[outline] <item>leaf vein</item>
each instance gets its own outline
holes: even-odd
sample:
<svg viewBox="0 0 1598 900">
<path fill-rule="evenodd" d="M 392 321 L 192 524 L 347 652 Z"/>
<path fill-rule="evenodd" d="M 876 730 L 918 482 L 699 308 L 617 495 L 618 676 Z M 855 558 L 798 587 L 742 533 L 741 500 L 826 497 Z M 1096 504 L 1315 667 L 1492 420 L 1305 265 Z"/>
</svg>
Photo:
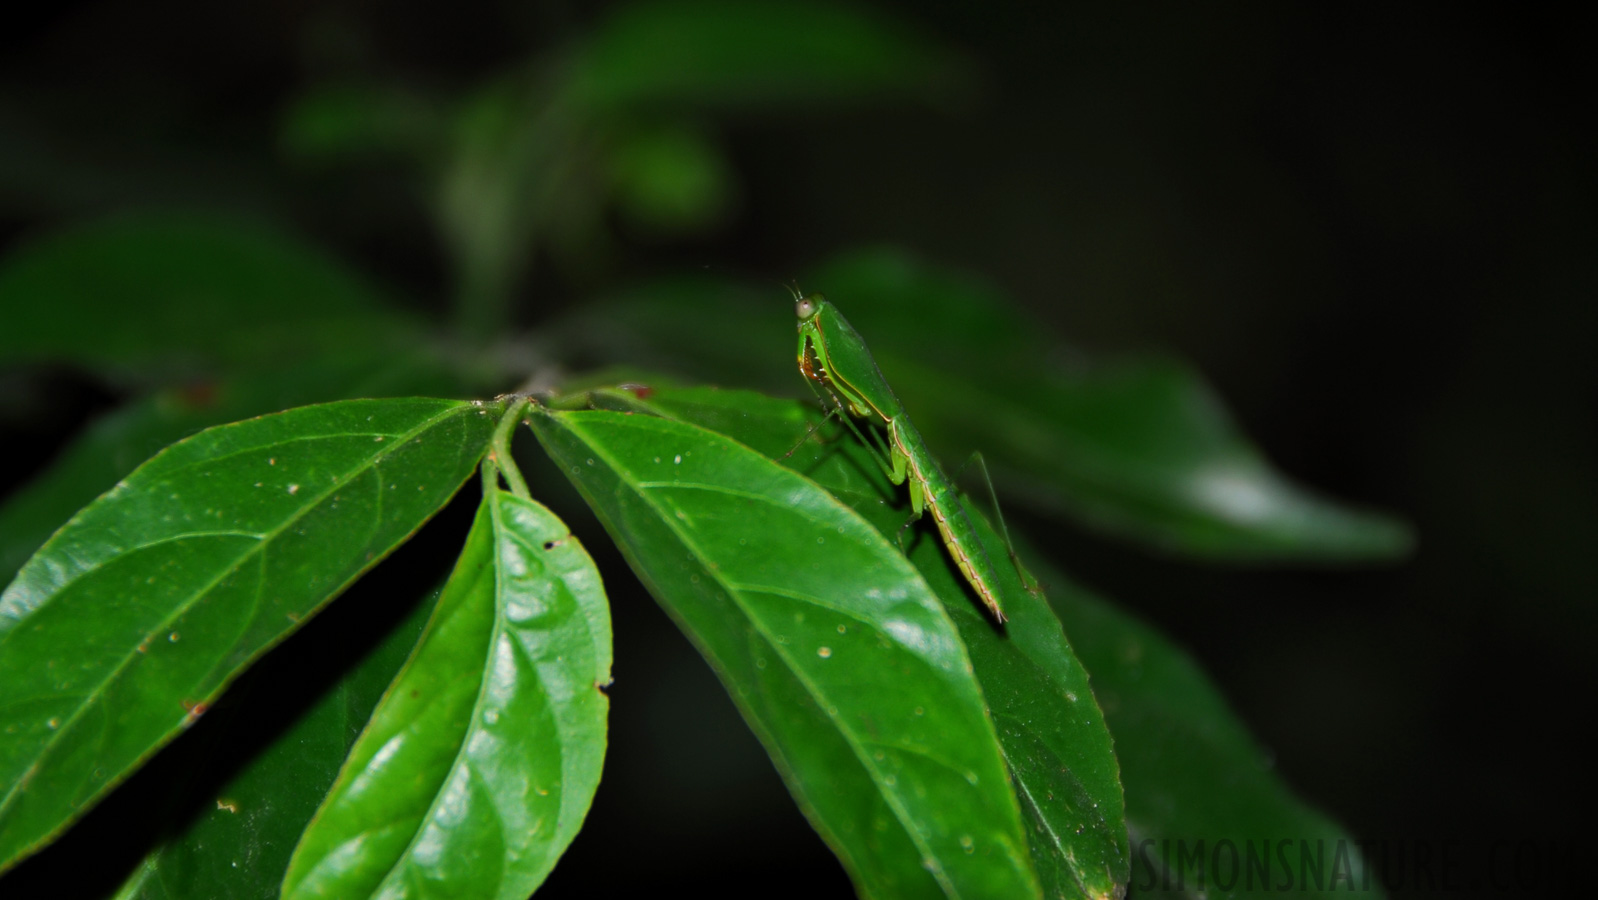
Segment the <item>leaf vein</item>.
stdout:
<svg viewBox="0 0 1598 900">
<path fill-rule="evenodd" d="M 411 443 L 409 439 L 466 410 L 464 406 L 452 406 L 430 417 L 404 433 L 404 440 L 387 444 L 365 463 L 341 477 L 279 526 L 264 533 L 255 545 L 229 562 L 211 579 L 194 591 L 151 631 L 157 632 L 168 627 L 203 597 L 207 595 L 248 556 L 266 546 L 315 509 L 320 507 L 326 498 L 352 480 L 363 470 Z M 79 706 L 43 745 L 28 772 L 36 770 L 68 734 L 73 732 L 77 721 L 89 710 L 100 706 L 100 700 L 94 699 Z M 87 693 L 99 699 L 107 686 L 121 677 L 140 655 L 133 649 Z M 0 801 L 0 817 L 4 816 L 17 799 L 26 777 L 13 784 Z M 55 596 L 106 564 L 107 560 L 96 564 L 65 583 L 57 586 L 50 596 Z M 198 702 L 204 698 L 191 698 Z"/>
</svg>

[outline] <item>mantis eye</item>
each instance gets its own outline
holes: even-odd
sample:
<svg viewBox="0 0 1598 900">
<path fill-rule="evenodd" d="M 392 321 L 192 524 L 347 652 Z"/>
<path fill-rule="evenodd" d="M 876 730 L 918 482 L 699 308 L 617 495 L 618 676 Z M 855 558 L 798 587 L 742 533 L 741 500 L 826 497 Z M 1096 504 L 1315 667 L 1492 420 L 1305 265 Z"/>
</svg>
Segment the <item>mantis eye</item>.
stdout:
<svg viewBox="0 0 1598 900">
<path fill-rule="evenodd" d="M 819 294 L 811 294 L 810 296 L 800 298 L 799 302 L 794 304 L 794 312 L 799 313 L 799 321 L 803 322 L 810 319 L 827 299 Z"/>
</svg>

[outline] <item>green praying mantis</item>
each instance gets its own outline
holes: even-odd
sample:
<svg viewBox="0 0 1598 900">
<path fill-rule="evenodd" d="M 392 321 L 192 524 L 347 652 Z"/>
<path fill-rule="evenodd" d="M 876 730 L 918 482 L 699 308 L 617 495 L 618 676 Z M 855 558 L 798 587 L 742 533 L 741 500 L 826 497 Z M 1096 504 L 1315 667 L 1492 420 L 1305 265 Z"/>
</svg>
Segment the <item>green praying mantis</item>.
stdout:
<svg viewBox="0 0 1598 900">
<path fill-rule="evenodd" d="M 833 305 L 819 294 L 805 296 L 794 290 L 798 323 L 798 362 L 800 371 L 843 421 L 855 428 L 850 415 L 876 423 L 887 435 L 886 443 L 879 437 L 876 442 L 884 472 L 895 485 L 908 483 L 913 521 L 929 510 L 949 553 L 980 599 L 1000 623 L 1006 620 L 999 598 L 997 573 L 982 544 L 952 481 L 944 474 L 880 370 L 859 334 Z M 1029 580 L 1011 551 L 1024 584 Z"/>
</svg>

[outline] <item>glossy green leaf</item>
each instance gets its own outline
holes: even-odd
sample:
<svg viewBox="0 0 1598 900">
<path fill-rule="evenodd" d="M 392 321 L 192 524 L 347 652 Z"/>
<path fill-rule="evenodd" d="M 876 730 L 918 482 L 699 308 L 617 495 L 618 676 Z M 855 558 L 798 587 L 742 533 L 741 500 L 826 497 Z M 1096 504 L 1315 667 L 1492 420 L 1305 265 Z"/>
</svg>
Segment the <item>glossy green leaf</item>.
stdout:
<svg viewBox="0 0 1598 900">
<path fill-rule="evenodd" d="M 598 573 L 580 543 L 552 513 L 530 500 L 492 489 L 483 504 L 425 636 L 351 754 L 339 780 L 297 849 L 283 887 L 284 898 L 431 897 L 523 899 L 540 885 L 580 827 L 597 786 L 604 753 L 611 648 L 608 612 Z"/>
<path fill-rule="evenodd" d="M 1114 738 L 1125 786 L 1133 863 L 1132 889 L 1139 896 L 1174 894 L 1189 897 L 1382 896 L 1382 891 L 1351 835 L 1294 795 L 1200 667 L 1159 632 L 1058 575 L 1047 573 L 1054 605 L 1088 669 Z M 1319 880 L 1301 868 L 1301 842 L 1307 842 L 1312 854 L 1324 852 Z M 1248 862 L 1251 852 L 1265 864 L 1264 876 L 1249 873 Z M 1204 862 L 1181 864 L 1177 855 L 1196 851 Z M 1241 870 L 1230 868 L 1232 850 L 1245 867 Z"/>
<path fill-rule="evenodd" d="M 1022 503 L 1074 515 L 1093 527 L 1135 538 L 1173 553 L 1228 560 L 1365 560 L 1398 557 L 1411 546 L 1407 527 L 1392 518 L 1325 499 L 1283 477 L 1249 442 L 1202 379 L 1179 363 L 1156 359 L 1088 365 L 1046 337 L 1046 329 L 1016 312 L 996 289 L 917 262 L 902 254 L 881 251 L 843 257 L 804 279 L 804 289 L 826 293 L 864 336 L 885 375 L 929 442 L 955 460 L 981 449 L 1002 492 Z M 704 377 L 796 394 L 802 391 L 794 359 L 790 303 L 773 291 L 758 292 L 702 279 L 689 279 L 640 290 L 613 304 L 583 312 L 566 327 L 585 350 L 615 359 L 682 370 Z"/>
<path fill-rule="evenodd" d="M 463 381 L 427 354 L 393 354 L 381 360 L 325 359 L 300 363 L 291 367 L 257 370 L 222 379 L 166 389 L 135 401 L 89 425 L 45 470 L 0 504 L 0 582 L 9 582 L 23 562 L 77 511 L 164 447 L 210 426 L 300 406 L 342 399 L 405 396 L 449 396 L 463 391 Z"/>
<path fill-rule="evenodd" d="M 729 439 L 693 426 L 645 415 L 592 411 L 534 414 L 532 425 L 546 449 L 592 505 L 641 578 L 711 663 L 776 762 L 806 814 L 841 858 L 863 896 L 1039 896 L 1039 887 L 1027 859 L 1026 838 L 992 725 L 955 626 L 920 577 L 879 533 L 815 484 Z"/>
<path fill-rule="evenodd" d="M 1004 561 L 998 567 L 1009 624 L 1002 630 L 992 627 L 932 527 L 923 527 L 911 548 L 910 559 L 944 604 L 969 652 L 991 712 L 1026 817 L 1034 861 L 1048 896 L 1112 897 L 1129 878 L 1126 830 L 1120 781 L 1110 736 L 1083 669 L 1046 601 L 1022 587 L 1015 568 Z M 747 392 L 690 388 L 659 390 L 641 400 L 628 392 L 605 392 L 596 399 L 694 422 L 728 435 L 801 471 L 829 490 L 893 540 L 907 517 L 906 490 L 888 482 L 866 448 L 836 426 L 787 453 L 819 415 L 804 406 Z M 991 560 L 1006 560 L 1006 545 L 974 510 L 971 515 Z"/>
<path fill-rule="evenodd" d="M 8 865 L 44 842 L 207 708 L 235 675 L 409 535 L 448 500 L 476 464 L 494 427 L 491 406 L 453 401 L 413 399 L 352 401 L 303 408 L 208 430 L 164 451 L 81 512 L 29 560 L 0 598 L 0 683 L 7 686 L 0 721 L 0 865 Z"/>
<path fill-rule="evenodd" d="M 961 87 L 960 62 L 945 48 L 865 9 L 790 0 L 750 4 L 724 0 L 656 0 L 619 6 L 578 51 L 574 65 L 573 94 L 580 101 L 602 107 L 646 103 L 769 107 L 773 102 L 850 100 L 913 91 L 937 94 Z"/>
<path fill-rule="evenodd" d="M 435 589 L 367 652 L 345 664 L 347 670 L 267 746 L 252 754 L 245 766 L 213 792 L 198 798 L 199 810 L 178 833 L 162 841 L 141 863 L 117 894 L 118 900 L 176 900 L 215 896 L 239 900 L 275 898 L 296 841 L 325 795 L 371 713 L 415 645 L 439 594 Z M 212 713 L 205 724 L 222 726 L 223 736 L 206 757 L 242 752 L 230 744 L 250 741 L 262 708 L 277 704 L 284 693 L 294 693 L 302 679 L 319 677 L 317 662 L 307 665 L 307 654 L 347 658 L 374 622 L 351 624 L 341 608 L 333 615 L 323 616 L 274 650 L 235 684 L 222 707 Z"/>
<path fill-rule="evenodd" d="M 260 362 L 311 350 L 345 352 L 354 347 L 384 346 L 410 335 L 414 324 L 389 308 L 377 290 L 319 251 L 260 225 L 218 217 L 163 213 L 122 216 L 56 232 L 21 245 L 0 261 L 0 309 L 6 310 L 6 327 L 0 330 L 0 364 L 44 360 L 69 360 L 95 367 L 179 368 L 196 364 Z"/>
</svg>

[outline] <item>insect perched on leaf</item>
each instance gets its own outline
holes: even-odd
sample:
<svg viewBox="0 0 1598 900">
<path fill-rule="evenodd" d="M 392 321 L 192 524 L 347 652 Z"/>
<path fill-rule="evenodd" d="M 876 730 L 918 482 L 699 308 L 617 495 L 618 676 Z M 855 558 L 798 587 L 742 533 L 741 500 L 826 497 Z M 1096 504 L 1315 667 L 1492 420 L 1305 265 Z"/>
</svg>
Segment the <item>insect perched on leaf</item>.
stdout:
<svg viewBox="0 0 1598 900">
<path fill-rule="evenodd" d="M 850 415 L 872 421 L 887 433 L 886 443 L 879 437 L 875 443 L 885 458 L 878 461 L 895 485 L 908 483 L 913 519 L 930 511 L 945 545 L 961 572 L 984 604 L 1001 624 L 1006 619 L 998 597 L 999 579 L 952 481 L 944 474 L 885 379 L 861 336 L 832 304 L 819 294 L 803 296 L 795 292 L 798 321 L 798 361 L 800 370 L 813 386 L 817 385 L 838 415 L 854 429 Z"/>
</svg>

